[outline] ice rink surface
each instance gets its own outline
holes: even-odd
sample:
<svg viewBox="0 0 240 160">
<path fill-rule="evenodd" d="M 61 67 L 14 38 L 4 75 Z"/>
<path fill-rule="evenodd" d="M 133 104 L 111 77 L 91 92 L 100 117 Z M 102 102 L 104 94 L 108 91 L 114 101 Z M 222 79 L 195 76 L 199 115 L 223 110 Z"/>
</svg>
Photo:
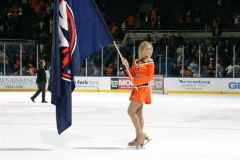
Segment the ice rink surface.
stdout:
<svg viewBox="0 0 240 160">
<path fill-rule="evenodd" d="M 153 104 L 144 106 L 145 127 L 144 130 L 152 140 L 142 149 L 137 150 L 127 147 L 127 143 L 135 137 L 135 132 L 130 119 L 127 114 L 128 101 L 129 93 L 73 93 L 73 125 L 59 136 L 57 133 L 55 115 L 55 106 L 49 104 L 42 104 L 40 95 L 36 100 L 36 104 L 29 101 L 34 92 L 0 92 L 0 159 L 3 160 L 103 160 L 240 160 L 240 95 L 165 95 L 153 94 L 152 97 Z M 50 93 L 47 93 L 47 101 L 50 102 Z"/>
</svg>

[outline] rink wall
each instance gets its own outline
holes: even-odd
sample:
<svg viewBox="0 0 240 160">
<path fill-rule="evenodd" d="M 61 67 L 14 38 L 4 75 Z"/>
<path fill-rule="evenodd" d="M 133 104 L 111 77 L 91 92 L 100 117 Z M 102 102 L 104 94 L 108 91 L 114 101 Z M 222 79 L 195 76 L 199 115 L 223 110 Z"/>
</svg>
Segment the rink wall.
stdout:
<svg viewBox="0 0 240 160">
<path fill-rule="evenodd" d="M 165 93 L 170 93 L 179 94 L 183 93 L 184 94 L 240 94 L 240 78 L 164 78 L 164 87 Z"/>
<path fill-rule="evenodd" d="M 160 76 L 155 76 L 154 81 L 152 81 L 150 86 L 152 87 L 153 91 L 162 93 L 175 94 L 182 94 L 180 93 L 187 94 L 240 94 L 240 78 L 220 78 L 222 79 L 216 78 L 164 78 Z M 76 77 L 75 80 L 76 87 L 75 92 L 129 92 L 132 87 L 130 79 L 127 77 Z M 0 91 L 36 91 L 37 86 L 36 85 L 36 76 L 0 76 Z"/>
<path fill-rule="evenodd" d="M 76 87 L 74 91 L 77 92 L 130 92 L 132 87 L 130 79 L 127 77 L 75 77 L 75 83 Z M 37 86 L 36 83 L 36 77 L 34 76 L 0 76 L 0 91 L 36 91 Z M 151 83 L 151 86 L 153 90 L 161 92 L 163 89 L 163 77 L 157 75 Z"/>
</svg>

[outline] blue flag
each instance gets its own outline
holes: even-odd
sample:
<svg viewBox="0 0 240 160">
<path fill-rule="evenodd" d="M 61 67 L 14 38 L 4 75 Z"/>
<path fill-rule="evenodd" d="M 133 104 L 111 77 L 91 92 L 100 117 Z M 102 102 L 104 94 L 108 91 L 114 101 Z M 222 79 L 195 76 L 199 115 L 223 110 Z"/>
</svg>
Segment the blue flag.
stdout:
<svg viewBox="0 0 240 160">
<path fill-rule="evenodd" d="M 66 129 L 71 126 L 72 122 L 72 93 L 75 87 L 74 82 L 74 77 L 80 69 L 80 61 L 95 53 L 100 49 L 106 46 L 113 41 L 113 39 L 100 13 L 97 8 L 95 3 L 91 0 L 54 0 L 54 15 L 52 45 L 51 74 L 50 77 L 49 89 L 51 93 L 51 103 L 56 105 L 56 117 L 58 133 L 60 134 Z"/>
</svg>

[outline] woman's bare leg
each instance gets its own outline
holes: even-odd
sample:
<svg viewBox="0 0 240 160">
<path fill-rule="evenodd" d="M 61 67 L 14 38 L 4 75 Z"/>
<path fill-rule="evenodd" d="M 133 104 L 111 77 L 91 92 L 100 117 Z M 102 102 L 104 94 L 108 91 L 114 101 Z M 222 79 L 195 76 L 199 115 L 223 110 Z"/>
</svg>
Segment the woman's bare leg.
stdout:
<svg viewBox="0 0 240 160">
<path fill-rule="evenodd" d="M 137 113 L 139 120 L 141 128 L 141 131 L 139 135 L 138 133 L 137 139 L 135 144 L 137 145 L 135 146 L 140 146 L 144 144 L 144 140 L 148 137 L 147 136 L 143 131 L 144 123 L 143 113 L 142 115 L 143 109 L 143 103 L 141 103 L 141 105 L 137 111 Z"/>
<path fill-rule="evenodd" d="M 143 109 L 143 103 L 141 103 L 141 105 L 137 111 L 137 116 L 138 116 L 141 128 L 143 131 L 144 124 L 143 113 L 142 115 Z"/>
<path fill-rule="evenodd" d="M 142 129 L 140 123 L 137 113 L 137 111 L 141 106 L 141 102 L 132 101 L 129 106 L 128 109 L 128 113 L 132 121 L 135 128 L 137 137 L 142 133 Z"/>
<path fill-rule="evenodd" d="M 143 115 L 142 114 L 143 108 L 143 104 L 142 102 L 139 108 L 140 109 L 137 109 L 136 113 L 139 120 L 141 130 L 143 131 L 144 123 Z M 136 137 L 130 142 L 127 144 L 130 146 L 134 146 L 136 144 L 137 140 L 137 134 L 136 132 Z"/>
</svg>

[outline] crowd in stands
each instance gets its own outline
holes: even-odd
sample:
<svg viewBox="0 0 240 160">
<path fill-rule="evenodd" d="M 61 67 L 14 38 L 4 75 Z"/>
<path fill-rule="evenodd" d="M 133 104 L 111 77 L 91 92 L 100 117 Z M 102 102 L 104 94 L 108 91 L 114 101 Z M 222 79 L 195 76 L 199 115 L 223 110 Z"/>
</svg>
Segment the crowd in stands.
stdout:
<svg viewBox="0 0 240 160">
<path fill-rule="evenodd" d="M 49 65 L 51 58 L 51 46 L 53 14 L 53 0 L 7 0 L 0 2 L 0 38 L 5 39 L 19 39 L 36 40 L 38 45 L 39 57 L 37 58 L 44 58 Z M 16 45 L 6 45 L 6 53 L 5 57 L 6 61 L 6 67 L 5 65 L 6 72 L 12 75 L 20 75 L 20 45 L 14 44 Z M 22 48 L 22 68 L 21 75 L 34 75 L 37 67 L 36 56 L 36 47 L 31 45 L 27 45 Z M 3 46 L 0 46 L 0 55 L 3 51 Z M 0 65 L 1 71 L 3 70 L 3 65 Z"/>
<path fill-rule="evenodd" d="M 164 74 L 170 76 L 199 77 L 199 59 L 200 59 L 201 76 L 206 77 L 213 77 L 217 74 L 218 77 L 232 77 L 233 70 L 237 71 L 240 64 L 240 44 L 238 38 L 221 38 L 221 33 L 226 29 L 240 29 L 240 1 L 236 0 L 227 1 L 221 0 L 213 0 L 209 1 L 193 0 L 182 1 L 174 0 L 162 1 L 156 0 L 148 1 L 144 0 L 140 1 L 136 0 L 115 0 L 114 2 L 110 0 L 97 0 L 96 2 L 114 38 L 119 41 L 122 41 L 125 34 L 131 30 L 139 30 L 139 32 L 146 30 L 200 30 L 204 32 L 211 31 L 214 38 L 202 39 L 187 39 L 178 34 L 173 34 L 169 37 L 165 36 L 154 42 L 154 60 L 156 64 L 156 73 Z M 39 59 L 43 58 L 49 64 L 51 61 L 51 45 L 53 17 L 53 0 L 8 0 L 0 2 L 0 39 L 27 39 L 36 40 L 39 53 Z M 5 62 L 3 59 L 3 47 L 0 46 L 0 68 L 2 73 L 4 61 L 6 65 L 6 71 L 12 75 L 20 75 L 20 51 L 18 46 L 6 47 Z M 36 56 L 36 48 L 32 46 L 23 46 L 22 57 L 22 71 L 23 75 L 33 75 L 37 67 Z M 117 72 L 122 75 L 124 74 L 118 71 L 117 64 L 117 53 L 114 48 L 104 49 L 104 67 L 103 72 L 105 76 L 116 76 Z M 84 60 L 79 75 L 85 75 L 86 72 L 91 75 L 96 76 L 101 76 L 101 55 L 98 55 L 88 58 L 88 70 L 86 71 L 86 65 Z M 129 52 L 132 53 L 132 46 L 121 48 L 124 54 L 131 60 L 132 58 Z M 165 74 L 165 53 L 166 45 L 168 45 L 168 72 Z M 233 63 L 233 45 L 236 45 L 236 50 L 235 67 Z M 218 46 L 218 55 L 216 58 L 216 46 Z M 201 52 L 199 58 L 199 45 Z M 161 64 L 159 62 L 161 56 Z"/>
<path fill-rule="evenodd" d="M 23 45 L 22 44 L 21 51 L 21 58 L 20 55 L 20 46 L 18 45 L 6 45 L 5 51 L 6 55 L 5 53 L 4 55 L 3 48 L 0 47 L 0 75 L 2 75 L 4 71 L 4 62 L 5 64 L 5 71 L 7 74 L 8 75 L 35 75 L 36 69 L 36 63 L 37 65 L 36 59 L 36 55 L 33 46 Z M 22 69 L 22 70 L 20 69 L 21 67 Z M 22 64 L 21 62 L 22 60 Z"/>
<path fill-rule="evenodd" d="M 240 1 L 236 0 L 227 1 L 221 0 L 212 0 L 208 1 L 194 0 L 180 1 L 176 0 L 164 1 L 154 0 L 150 1 L 126 0 L 115 0 L 114 2 L 110 0 L 97 0 L 96 2 L 103 16 L 115 38 L 121 40 L 126 32 L 130 30 L 201 30 L 212 31 L 216 34 L 220 34 L 221 29 L 240 29 Z M 41 43 L 47 43 L 46 41 L 51 37 L 52 29 L 53 0 L 8 0 L 0 2 L 0 36 L 4 38 L 24 38 L 41 40 Z"/>
<path fill-rule="evenodd" d="M 40 50 L 40 54 L 49 61 L 50 56 L 51 46 L 51 42 L 53 10 L 53 0 L 8 0 L 4 1 L 0 1 L 0 37 L 6 39 L 26 39 L 37 40 L 39 44 Z"/>
<path fill-rule="evenodd" d="M 233 77 L 233 60 L 235 64 L 234 65 L 236 76 L 240 77 L 240 38 L 222 38 L 216 43 L 213 38 L 201 39 L 200 41 L 195 39 L 185 39 L 182 44 L 175 40 L 172 44 L 168 43 L 161 46 L 161 41 L 154 44 L 155 48 L 154 61 L 159 62 L 159 55 L 162 59 L 161 65 L 159 68 L 159 63 L 157 63 L 156 72 L 170 76 L 177 77 L 181 76 L 186 77 L 217 77 Z M 169 45 L 168 54 L 168 69 L 167 67 L 168 72 L 166 74 L 165 68 L 165 60 L 166 47 L 165 45 Z M 234 51 L 233 46 L 235 46 L 235 59 L 233 59 Z M 157 70 L 162 67 L 161 71 Z M 178 38 L 173 36 L 172 36 L 172 38 Z M 199 73 L 199 68 L 200 70 L 200 76 Z"/>
<path fill-rule="evenodd" d="M 190 1 L 181 1 L 173 0 L 168 3 L 163 3 L 160 1 L 154 1 L 152 7 L 148 10 L 141 10 L 138 16 L 141 24 L 139 28 L 150 29 L 165 29 L 178 30 L 185 29 L 183 30 L 194 29 L 209 29 L 207 28 L 213 29 L 218 26 L 213 24 L 217 19 L 220 28 L 221 19 L 225 21 L 221 24 L 225 28 L 231 28 L 233 23 L 232 19 L 227 19 L 230 17 L 234 17 L 233 12 L 230 8 L 224 7 L 230 5 L 225 4 L 223 0 L 207 1 L 194 0 Z M 224 14 L 228 11 L 228 15 Z M 230 25 L 226 23 L 231 23 Z"/>
<path fill-rule="evenodd" d="M 227 1 L 221 0 L 209 0 L 211 1 L 194 0 L 180 1 L 176 0 L 164 1 L 155 0 L 149 1 L 142 1 L 142 3 L 137 2 L 132 0 L 128 2 L 126 6 L 124 6 L 125 14 L 122 14 L 122 8 L 118 9 L 114 8 L 114 11 L 119 13 L 118 15 L 112 14 L 113 10 L 109 9 L 113 7 L 109 0 L 99 0 L 98 3 L 102 12 L 104 17 L 106 20 L 113 35 L 117 39 L 121 39 L 127 31 L 132 30 L 200 30 L 208 32 L 211 30 L 214 36 L 220 36 L 223 29 L 229 29 L 231 30 L 236 29 L 240 29 L 240 1 L 236 0 Z M 128 10 L 132 3 L 139 8 L 133 7 Z M 124 2 L 121 3 L 124 5 Z"/>
</svg>

